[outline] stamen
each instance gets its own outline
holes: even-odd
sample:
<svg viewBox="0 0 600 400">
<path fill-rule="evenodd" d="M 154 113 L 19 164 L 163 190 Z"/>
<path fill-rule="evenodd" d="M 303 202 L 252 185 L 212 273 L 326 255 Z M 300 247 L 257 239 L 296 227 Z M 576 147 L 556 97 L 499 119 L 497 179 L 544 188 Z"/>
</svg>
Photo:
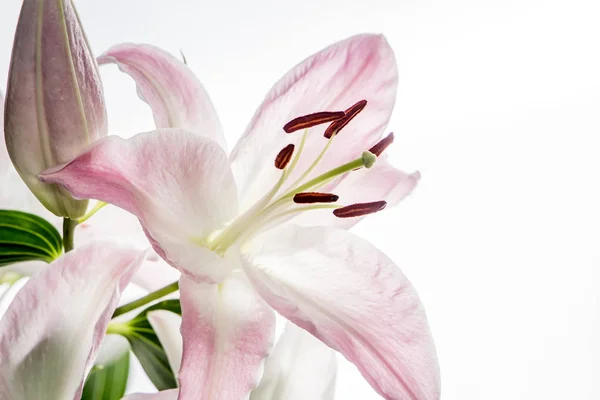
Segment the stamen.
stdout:
<svg viewBox="0 0 600 400">
<path fill-rule="evenodd" d="M 281 170 L 285 169 L 285 168 L 288 164 L 292 158 L 292 156 L 294 152 L 295 145 L 293 144 L 289 144 L 281 150 L 276 157 L 274 163 L 275 167 Z"/>
<path fill-rule="evenodd" d="M 326 112 L 319 112 L 306 115 L 295 118 L 286 124 L 285 124 L 283 128 L 286 133 L 291 133 L 301 129 L 303 129 L 338 120 L 345 117 L 346 113 L 341 111 L 337 112 Z"/>
<path fill-rule="evenodd" d="M 345 110 L 344 114 L 345 113 L 344 117 L 332 123 L 325 131 L 324 136 L 329 139 L 335 134 L 337 134 L 343 128 L 367 106 L 367 100 L 361 100 L 349 108 Z"/>
<path fill-rule="evenodd" d="M 331 203 L 335 202 L 340 198 L 337 195 L 328 193 L 312 192 L 302 192 L 294 195 L 293 200 L 294 202 L 299 204 L 320 203 Z"/>
<path fill-rule="evenodd" d="M 346 218 L 362 216 L 370 214 L 375 213 L 382 210 L 386 207 L 387 203 L 386 201 L 375 201 L 377 202 L 363 203 L 358 203 L 354 204 L 344 207 L 333 210 L 334 215 L 339 218 Z"/>
<path fill-rule="evenodd" d="M 382 139 L 376 144 L 371 148 L 370 147 L 369 151 L 374 154 L 378 157 L 382 154 L 387 147 L 393 143 L 394 139 L 394 133 L 392 132 Z"/>
</svg>

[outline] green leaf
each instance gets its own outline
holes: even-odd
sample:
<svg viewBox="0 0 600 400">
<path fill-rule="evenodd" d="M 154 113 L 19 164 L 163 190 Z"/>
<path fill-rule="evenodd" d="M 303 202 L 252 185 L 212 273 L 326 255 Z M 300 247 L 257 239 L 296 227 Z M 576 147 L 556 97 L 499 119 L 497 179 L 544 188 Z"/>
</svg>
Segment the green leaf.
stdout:
<svg viewBox="0 0 600 400">
<path fill-rule="evenodd" d="M 120 336 L 112 335 L 107 335 L 103 343 L 95 364 L 87 378 L 83 391 L 81 400 L 119 400 L 124 396 L 127 384 L 129 372 L 130 354 L 129 343 Z"/>
<path fill-rule="evenodd" d="M 0 267 L 11 264 L 24 261 L 39 260 L 44 261 L 49 263 L 59 257 L 62 251 L 62 240 L 60 235 L 53 225 L 44 219 L 35 215 L 23 212 L 12 210 L 0 210 Z"/>
<path fill-rule="evenodd" d="M 181 307 L 178 299 L 173 299 L 160 302 L 148 308 L 143 311 L 130 321 L 126 322 L 122 328 L 118 329 L 119 333 L 128 339 L 132 350 L 140 362 L 146 373 L 149 378 L 159 391 L 177 387 L 177 381 L 169 363 L 166 353 L 147 317 L 148 312 L 159 310 L 166 310 L 181 315 Z"/>
</svg>

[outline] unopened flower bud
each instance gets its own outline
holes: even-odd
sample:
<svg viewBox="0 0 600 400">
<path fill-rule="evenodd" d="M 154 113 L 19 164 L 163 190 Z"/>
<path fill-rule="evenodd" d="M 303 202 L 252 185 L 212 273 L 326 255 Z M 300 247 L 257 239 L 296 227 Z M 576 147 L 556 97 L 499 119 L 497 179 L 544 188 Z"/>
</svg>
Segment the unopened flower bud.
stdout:
<svg viewBox="0 0 600 400">
<path fill-rule="evenodd" d="M 58 216 L 75 219 L 83 215 L 87 207 L 87 200 L 75 200 L 63 189 L 55 185 L 42 183 L 36 178 L 40 172 L 70 160 L 76 156 L 91 143 L 107 135 L 107 119 L 102 87 L 97 64 L 90 49 L 72 0 L 24 0 L 15 35 L 7 88 L 4 126 L 6 143 L 13 164 L 29 188 L 46 208 Z"/>
</svg>

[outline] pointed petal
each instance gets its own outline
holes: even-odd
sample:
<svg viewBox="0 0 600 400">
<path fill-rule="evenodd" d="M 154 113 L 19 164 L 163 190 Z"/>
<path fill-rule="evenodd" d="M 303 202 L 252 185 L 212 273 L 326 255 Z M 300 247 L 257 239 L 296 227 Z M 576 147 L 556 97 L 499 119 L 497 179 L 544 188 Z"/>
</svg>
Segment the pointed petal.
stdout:
<svg viewBox="0 0 600 400">
<path fill-rule="evenodd" d="M 123 290 L 143 260 L 145 253 L 115 246 L 109 243 L 97 243 L 68 253 L 31 278 L 15 298 L 0 323 L 0 381 L 4 379 L 4 384 L 0 386 L 0 398 L 16 400 L 37 399 L 80 399 L 84 377 L 91 367 L 105 333 L 107 325 Z"/>
<path fill-rule="evenodd" d="M 184 351 L 181 369 L 179 373 L 180 391 L 179 400 L 194 399 L 206 399 L 235 400 L 247 398 L 249 393 L 258 383 L 262 374 L 263 362 L 271 350 L 273 340 L 275 321 L 274 313 L 254 291 L 240 272 L 240 276 L 231 277 L 220 285 L 196 283 L 182 276 L 180 287 L 183 321 L 181 330 L 184 342 Z"/>
<path fill-rule="evenodd" d="M 349 173 L 333 187 L 326 187 L 321 190 L 335 192 L 339 197 L 338 203 L 346 205 L 384 200 L 387 202 L 386 210 L 397 204 L 412 192 L 420 178 L 420 174 L 416 172 L 409 174 L 394 168 L 382 155 L 370 169 L 363 169 Z M 317 210 L 300 214 L 292 223 L 304 226 L 329 226 L 349 229 L 365 217 L 345 218 L 336 218 L 330 210 Z"/>
<path fill-rule="evenodd" d="M 252 283 L 267 302 L 282 315 L 311 333 L 355 364 L 374 389 L 386 399 L 437 400 L 440 394 L 439 373 L 435 349 L 421 302 L 411 284 L 390 259 L 367 242 L 343 230 L 330 228 L 304 228 L 288 225 L 263 235 L 256 247 L 252 262 L 244 266 Z"/>
<path fill-rule="evenodd" d="M 112 47 L 98 58 L 99 64 L 116 63 L 121 71 L 128 74 L 135 80 L 140 98 L 150 105 L 157 128 L 179 128 L 190 131 L 214 140 L 226 149 L 225 141 L 220 123 L 211 101 L 205 89 L 191 70 L 182 62 L 164 50 L 150 45 L 122 44 Z"/>
<path fill-rule="evenodd" d="M 297 400 L 333 400 L 335 393 L 335 384 L 337 368 L 336 354 L 334 350 L 326 346 L 307 332 L 291 323 L 288 323 L 284 332 L 277 342 L 273 352 L 266 361 L 264 375 L 259 386 L 251 393 L 250 400 L 270 400 L 274 399 Z"/>
<path fill-rule="evenodd" d="M 160 391 L 162 392 L 147 394 L 149 393 L 138 393 L 126 396 L 121 400 L 177 400 L 179 391 L 179 389 L 170 389 L 172 390 Z"/>
<path fill-rule="evenodd" d="M 180 330 L 182 320 L 181 316 L 169 311 L 163 310 L 159 310 L 148 313 L 148 320 L 155 331 L 167 355 L 172 371 L 179 371 L 181 364 L 183 346 L 183 342 Z"/>
<path fill-rule="evenodd" d="M 315 170 L 313 175 L 323 172 L 359 156 L 361 152 L 370 148 L 379 138 L 390 117 L 395 101 L 398 77 L 394 54 L 384 37 L 379 35 L 358 35 L 332 45 L 300 63 L 279 80 L 266 96 L 231 155 L 232 168 L 243 198 L 250 202 L 265 192 L 265 187 L 270 188 L 278 176 L 268 160 L 274 160 L 279 151 L 291 141 L 297 141 L 302 136 L 300 132 L 290 135 L 284 133 L 283 126 L 295 117 L 321 111 L 343 111 L 364 98 L 369 102 L 366 107 L 335 139 L 327 154 Z M 323 136 L 325 125 L 310 130 L 305 149 L 296 170 L 291 177 L 290 183 L 311 164 L 326 144 L 327 140 Z"/>
<path fill-rule="evenodd" d="M 132 213 L 138 217 L 149 239 L 157 253 L 173 266 L 198 280 L 221 281 L 227 272 L 216 263 L 201 263 L 197 261 L 212 255 L 217 258 L 215 254 L 197 244 L 235 215 L 237 211 L 236 187 L 224 152 L 220 146 L 212 140 L 178 129 L 165 129 L 137 135 L 127 140 L 112 136 L 102 140 L 71 162 L 56 169 L 47 171 L 40 176 L 40 180 L 62 184 L 77 198 L 91 198 L 111 203 Z"/>
</svg>

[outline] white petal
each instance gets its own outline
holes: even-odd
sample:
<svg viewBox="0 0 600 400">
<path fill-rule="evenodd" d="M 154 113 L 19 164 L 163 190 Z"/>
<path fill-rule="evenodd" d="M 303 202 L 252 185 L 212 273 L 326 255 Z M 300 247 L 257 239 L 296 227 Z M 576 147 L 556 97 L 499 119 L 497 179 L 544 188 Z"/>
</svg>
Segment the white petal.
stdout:
<svg viewBox="0 0 600 400">
<path fill-rule="evenodd" d="M 260 384 L 251 394 L 250 400 L 271 400 L 275 399 L 296 400 L 334 400 L 337 366 L 336 355 L 335 351 L 328 347 L 304 330 L 288 322 L 284 332 L 277 342 L 273 352 L 266 361 L 264 374 Z"/>
<path fill-rule="evenodd" d="M 180 330 L 182 319 L 180 316 L 170 311 L 164 310 L 157 310 L 148 313 L 147 317 L 151 325 L 154 329 L 167 355 L 172 371 L 176 372 L 180 370 L 183 348 L 183 342 Z"/>
</svg>

